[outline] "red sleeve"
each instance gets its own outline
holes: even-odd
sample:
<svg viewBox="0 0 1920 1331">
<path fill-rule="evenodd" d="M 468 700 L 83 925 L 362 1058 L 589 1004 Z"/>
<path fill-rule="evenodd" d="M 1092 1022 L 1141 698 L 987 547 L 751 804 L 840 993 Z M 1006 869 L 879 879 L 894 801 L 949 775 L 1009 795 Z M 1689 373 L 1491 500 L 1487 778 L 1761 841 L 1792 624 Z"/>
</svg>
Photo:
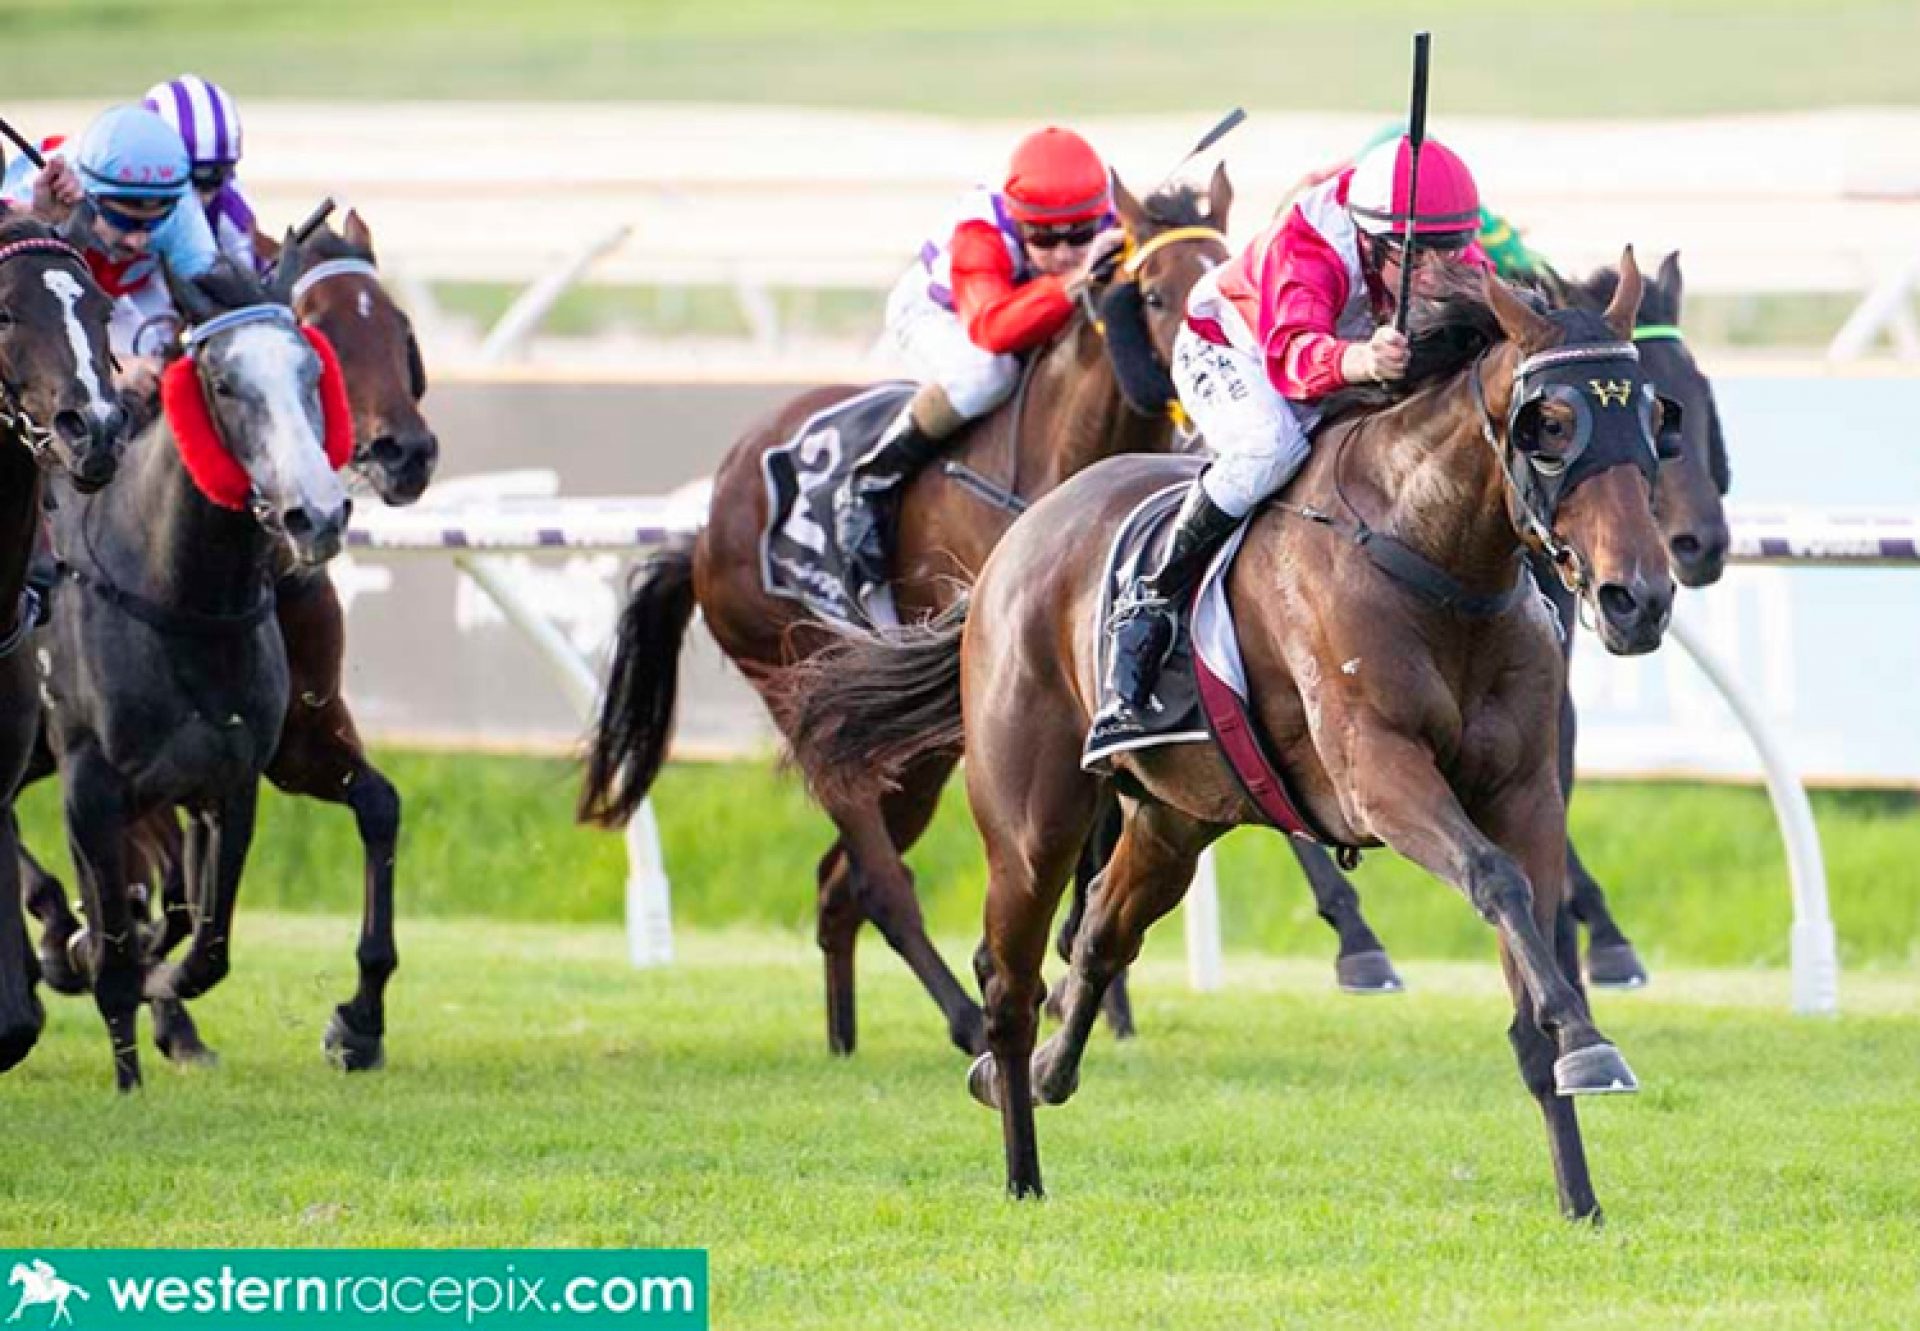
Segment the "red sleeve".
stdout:
<svg viewBox="0 0 1920 1331">
<path fill-rule="evenodd" d="M 1013 265 L 1000 232 L 988 223 L 969 221 L 956 228 L 950 248 L 952 290 L 955 307 L 972 342 L 994 353 L 1018 352 L 1050 341 L 1070 319 L 1074 308 L 1061 280 L 1044 274 L 1021 284 L 1015 284 Z"/>
<path fill-rule="evenodd" d="M 1347 343 L 1335 334 L 1336 321 L 1350 294 L 1345 264 L 1333 247 L 1294 209 L 1268 247 L 1260 276 L 1261 306 L 1260 336 L 1270 382 L 1288 400 L 1312 401 L 1346 385 L 1340 364 Z"/>
</svg>

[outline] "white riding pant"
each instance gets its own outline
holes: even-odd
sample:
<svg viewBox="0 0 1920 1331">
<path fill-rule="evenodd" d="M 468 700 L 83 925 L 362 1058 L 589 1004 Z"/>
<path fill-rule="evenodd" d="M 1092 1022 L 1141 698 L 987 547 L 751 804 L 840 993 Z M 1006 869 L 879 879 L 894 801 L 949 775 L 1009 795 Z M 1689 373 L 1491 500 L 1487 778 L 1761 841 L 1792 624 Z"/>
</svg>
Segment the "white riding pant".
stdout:
<svg viewBox="0 0 1920 1331">
<path fill-rule="evenodd" d="M 1225 513 L 1240 518 L 1282 487 L 1304 463 L 1310 449 L 1308 431 L 1318 411 L 1313 407 L 1288 401 L 1274 388 L 1260 359 L 1233 347 L 1213 344 L 1185 325 L 1176 336 L 1171 375 L 1183 407 L 1205 439 L 1213 458 L 1200 481 L 1210 500 Z"/>
<path fill-rule="evenodd" d="M 939 383 L 956 413 L 969 420 L 982 417 L 1012 394 L 1020 375 L 1020 361 L 1013 355 L 993 353 L 976 345 L 968 336 L 957 313 L 938 304 L 928 292 L 926 270 L 916 265 L 899 280 L 889 297 L 886 314 L 887 336 L 903 356 L 913 376 L 923 382 Z"/>
<path fill-rule="evenodd" d="M 173 312 L 172 300 L 162 281 L 152 280 L 115 299 L 109 323 L 109 344 L 116 356 L 161 356 L 174 336 L 185 324 L 177 318 L 168 318 Z"/>
</svg>

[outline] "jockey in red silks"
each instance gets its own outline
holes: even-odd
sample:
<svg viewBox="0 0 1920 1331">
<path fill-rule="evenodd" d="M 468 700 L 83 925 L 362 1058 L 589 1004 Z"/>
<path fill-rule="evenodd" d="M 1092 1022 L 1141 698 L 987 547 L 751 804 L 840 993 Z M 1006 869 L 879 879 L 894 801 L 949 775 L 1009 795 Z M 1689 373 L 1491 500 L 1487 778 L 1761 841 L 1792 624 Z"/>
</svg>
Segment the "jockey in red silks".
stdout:
<svg viewBox="0 0 1920 1331">
<path fill-rule="evenodd" d="M 1013 153 L 1006 181 L 999 190 L 979 186 L 963 198 L 955 224 L 924 245 L 918 260 L 894 287 L 887 305 L 887 334 L 923 385 L 877 445 L 856 464 L 836 510 L 837 541 L 862 586 L 883 583 L 888 575 L 885 532 L 887 500 L 967 422 L 985 415 L 1011 395 L 1020 375 L 1020 354 L 1050 342 L 1072 318 L 1078 290 L 1093 269 L 1124 242 L 1113 215 L 1110 172 L 1088 142 L 1068 129 L 1044 128 L 1024 138 Z"/>
<path fill-rule="evenodd" d="M 1114 606 L 1110 682 L 1113 699 L 1094 723 L 1104 736 L 1137 731 L 1173 638 L 1176 605 L 1190 594 L 1214 551 L 1256 505 L 1279 490 L 1304 463 L 1322 398 L 1349 385 L 1397 380 L 1407 371 L 1409 343 L 1391 324 L 1408 218 L 1412 215 L 1419 263 L 1453 261 L 1488 266 L 1474 242 L 1480 216 L 1478 189 L 1466 164 L 1443 144 L 1428 138 L 1421 151 L 1418 200 L 1409 201 L 1410 144 L 1403 135 L 1369 149 L 1353 166 L 1307 189 L 1278 219 L 1227 264 L 1202 279 L 1189 295 L 1187 323 L 1175 341 L 1172 376 L 1183 407 L 1205 438 L 1214 458 L 1191 486 L 1157 564 Z"/>
</svg>

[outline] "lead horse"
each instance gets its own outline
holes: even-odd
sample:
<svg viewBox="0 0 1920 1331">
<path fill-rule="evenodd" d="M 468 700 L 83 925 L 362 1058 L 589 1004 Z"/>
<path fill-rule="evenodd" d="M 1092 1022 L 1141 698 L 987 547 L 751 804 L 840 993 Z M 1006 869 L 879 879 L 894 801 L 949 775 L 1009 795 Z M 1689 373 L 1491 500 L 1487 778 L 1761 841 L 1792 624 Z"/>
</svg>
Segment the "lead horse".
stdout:
<svg viewBox="0 0 1920 1331">
<path fill-rule="evenodd" d="M 1525 1083 L 1544 1115 L 1562 1208 L 1571 1217 L 1599 1217 L 1571 1096 L 1635 1090 L 1634 1074 L 1593 1022 L 1582 988 L 1566 893 L 1566 820 L 1556 741 L 1565 669 L 1552 613 L 1535 593 L 1521 557 L 1529 546 L 1550 552 L 1588 604 L 1609 650 L 1637 654 L 1659 645 L 1674 589 L 1651 506 L 1658 408 L 1642 378 L 1630 338 L 1641 282 L 1629 251 L 1605 318 L 1577 310 L 1543 314 L 1491 278 L 1480 301 L 1444 301 L 1434 330 L 1454 350 L 1376 413 L 1332 418 L 1286 496 L 1256 514 L 1227 578 L 1258 727 L 1309 820 L 1339 845 L 1387 845 L 1454 885 L 1495 928 L 1516 1015 L 1509 1031 Z M 1090 900 L 1066 983 L 1064 1027 L 1035 1054 L 1042 961 L 1053 911 L 1108 782 L 1080 768 L 1082 743 L 1099 701 L 1099 612 L 1111 534 L 1139 503 L 1192 477 L 1192 461 L 1121 458 L 1076 477 L 1016 525 L 983 569 L 971 599 L 935 623 L 894 634 L 851 634 L 806 667 L 795 724 L 796 756 L 821 791 L 867 788 L 964 743 L 969 798 L 985 847 L 990 879 L 977 970 L 985 994 L 989 1049 L 968 1075 L 973 1094 L 1001 1112 L 1009 1190 L 1018 1197 L 1042 1192 L 1033 1107 L 1071 1096 L 1103 989 L 1137 955 L 1145 929 L 1179 903 L 1205 846 L 1260 815 L 1212 745 L 1185 744 L 1121 754 L 1113 780 L 1125 815 L 1119 843 Z M 1380 555 L 1384 532 L 1400 556 Z"/>
<path fill-rule="evenodd" d="M 657 558 L 638 581 L 620 623 L 605 701 L 593 734 L 580 808 L 584 820 L 617 827 L 631 817 L 659 771 L 670 738 L 680 644 L 696 604 L 715 639 L 784 724 L 782 706 L 769 687 L 781 670 L 832 641 L 828 623 L 761 585 L 760 541 L 768 513 L 761 458 L 818 411 L 861 390 L 839 385 L 806 392 L 746 433 L 716 472 L 708 524 L 694 543 Z M 1232 193 L 1224 171 L 1217 168 L 1207 190 L 1171 186 L 1140 202 L 1115 181 L 1116 210 L 1135 248 L 1122 276 L 1132 323 L 1110 303 L 1108 323 L 1081 316 L 1033 363 L 1023 390 L 1006 406 L 956 439 L 945 457 L 1027 502 L 1047 494 L 1085 467 L 1114 454 L 1167 451 L 1175 434 L 1163 410 L 1137 410 L 1126 396 L 1170 398 L 1164 368 L 1192 286 L 1228 253 L 1223 233 Z M 955 759 L 934 754 L 889 791 L 824 802 L 838 834 L 817 869 L 818 939 L 825 961 L 829 1047 L 844 1054 L 855 1047 L 854 945 L 861 923 L 871 921 L 931 993 L 958 1048 L 974 1054 L 984 1047 L 981 1013 L 928 939 L 903 854 L 925 830 Z M 929 467 L 908 485 L 901 508 L 894 591 L 902 620 L 939 612 L 954 603 L 1016 516 L 1017 506 L 990 503 L 938 467 Z M 1116 345 L 1153 352 L 1158 386 L 1129 389 L 1122 375 L 1142 376 L 1140 368 L 1113 354 Z"/>
</svg>

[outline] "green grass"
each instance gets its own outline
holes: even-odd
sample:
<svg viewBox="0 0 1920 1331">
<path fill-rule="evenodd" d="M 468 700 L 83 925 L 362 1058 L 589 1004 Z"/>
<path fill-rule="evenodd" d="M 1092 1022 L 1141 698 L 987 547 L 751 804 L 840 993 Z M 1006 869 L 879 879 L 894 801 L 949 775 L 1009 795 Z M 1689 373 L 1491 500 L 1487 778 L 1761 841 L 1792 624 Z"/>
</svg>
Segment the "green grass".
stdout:
<svg viewBox="0 0 1920 1331">
<path fill-rule="evenodd" d="M 422 916 L 487 916 L 510 921 L 617 922 L 623 909 L 624 850 L 619 837 L 572 826 L 573 771 L 560 760 L 389 752 L 380 758 L 407 800 L 399 901 L 402 936 Z M 1621 921 L 1655 966 L 1784 966 L 1790 914 L 1784 859 L 1766 797 L 1752 788 L 1611 784 L 1584 785 L 1573 803 L 1573 830 L 1584 857 L 1610 891 Z M 814 865 L 830 839 L 828 826 L 798 784 L 766 763 L 670 765 L 656 798 L 677 920 L 697 928 L 748 926 L 811 935 Z M 1911 890 L 1920 853 L 1920 809 L 1911 795 L 1816 793 L 1814 804 L 1823 839 L 1843 962 L 1849 967 L 1920 962 L 1920 894 Z M 341 810 L 269 794 L 243 893 L 242 916 L 261 909 L 340 913 L 357 909 L 361 863 L 351 817 Z M 1224 841 L 1220 864 L 1227 945 L 1273 956 L 1330 957 L 1331 939 L 1281 838 L 1250 828 Z M 1356 877 L 1368 916 L 1398 956 L 1478 960 L 1488 954 L 1489 934 L 1458 894 L 1387 852 L 1370 854 Z M 927 915 L 934 930 L 956 937 L 978 932 L 984 880 L 977 840 L 957 781 L 931 831 L 911 857 Z M 24 834 L 66 873 L 55 791 L 42 784 L 23 800 Z M 1156 935 L 1160 948 L 1177 948 L 1177 928 Z"/>
<path fill-rule="evenodd" d="M 1143 1037 L 1127 1048 L 1097 1037 L 1079 1100 L 1040 1119 L 1050 1201 L 1016 1206 L 1001 1199 L 998 1126 L 961 1091 L 962 1063 L 936 1034 L 932 1011 L 897 965 L 871 945 L 862 951 L 863 1045 L 852 1061 L 822 1052 L 815 953 L 800 937 L 737 931 L 684 937 L 681 965 L 644 974 L 625 968 L 615 930 L 492 922 L 411 922 L 394 991 L 388 1070 L 348 1081 L 325 1070 L 316 1052 L 320 1022 L 350 984 L 349 921 L 252 914 L 243 917 L 231 979 L 196 1010 L 224 1065 L 187 1074 L 148 1057 L 148 1090 L 132 1100 L 112 1094 L 106 1041 L 89 1004 L 58 1000 L 42 1047 L 0 1085 L 9 1152 L 0 1176 L 0 1245 L 694 1245 L 710 1249 L 716 1327 L 924 1328 L 1099 1327 L 1907 1327 L 1920 1311 L 1920 1158 L 1911 1136 L 1920 1087 L 1920 985 L 1909 975 L 1858 982 L 1837 1022 L 1785 1017 L 1777 977 L 1674 972 L 1646 994 L 1603 1000 L 1600 1020 L 1636 1065 L 1646 1093 L 1582 1108 L 1608 1227 L 1590 1233 L 1556 1219 L 1539 1119 L 1517 1085 L 1502 1033 L 1506 1007 L 1492 963 L 1411 965 L 1403 999 L 1340 998 L 1318 964 L 1238 961 L 1226 994 L 1191 995 L 1171 965 L 1150 966 L 1136 985 Z"/>
<path fill-rule="evenodd" d="M 886 107 L 970 114 L 1057 115 L 1249 106 L 1394 112 L 1402 105 L 1408 32 L 1430 26 L 1436 38 L 1436 111 L 1543 115 L 1646 115 L 1920 101 L 1920 11 L 1907 0 L 1460 0 L 1441 6 L 1402 0 L 1197 0 L 1171 9 L 1155 0 L 976 0 L 964 6 L 906 6 L 890 0 L 552 0 L 535 6 L 509 0 L 342 0 L 307 6 L 271 0 L 11 0 L 0 12 L 0 49 L 8 50 L 8 96 L 129 96 L 184 67 L 208 72 L 247 96 L 618 98 Z"/>
</svg>

